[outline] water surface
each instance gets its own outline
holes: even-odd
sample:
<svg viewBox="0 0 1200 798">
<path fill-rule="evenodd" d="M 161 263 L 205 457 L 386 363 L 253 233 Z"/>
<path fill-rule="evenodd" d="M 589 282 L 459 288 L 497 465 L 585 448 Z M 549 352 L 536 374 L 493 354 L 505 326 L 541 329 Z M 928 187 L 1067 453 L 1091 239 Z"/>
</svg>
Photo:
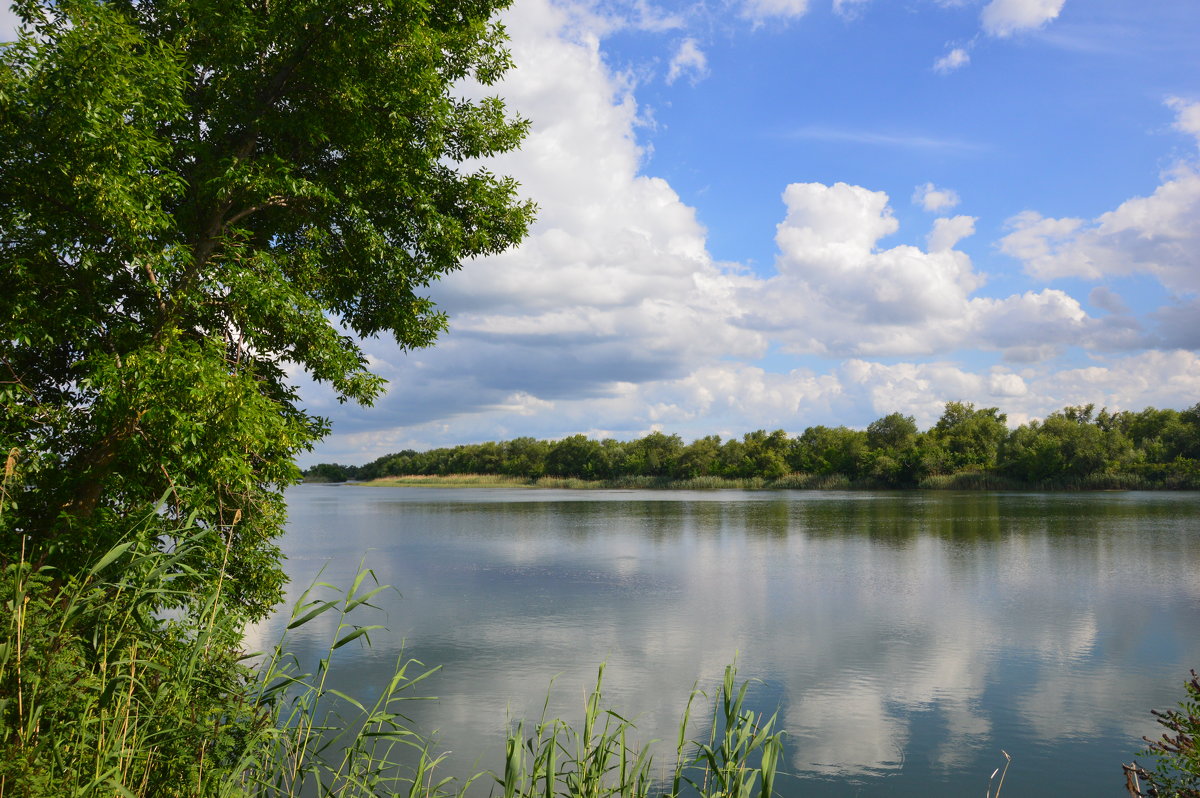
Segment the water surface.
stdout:
<svg viewBox="0 0 1200 798">
<path fill-rule="evenodd" d="M 465 774 L 500 764 L 508 720 L 540 715 L 552 679 L 551 710 L 573 719 L 603 660 L 607 706 L 636 718 L 643 738 L 672 739 L 693 682 L 711 689 L 735 657 L 742 676 L 759 680 L 751 693 L 755 709 L 776 711 L 788 733 L 784 796 L 916 796 L 982 794 L 1004 748 L 1014 757 L 1005 790 L 1022 796 L 1123 795 L 1121 767 L 1156 728 L 1148 710 L 1175 705 L 1189 668 L 1200 667 L 1200 495 L 1193 493 L 1038 494 L 447 489 L 305 485 L 288 492 L 291 521 L 283 543 L 294 594 L 324 568 L 321 580 L 348 586 L 361 561 L 400 591 L 381 598 L 388 633 L 375 635 L 372 648 L 344 647 L 337 683 L 370 697 L 403 650 L 442 671 L 428 682 L 437 702 L 413 704 L 412 718 L 454 752 L 446 772 Z M 317 651 L 330 630 L 318 622 L 300 629 L 295 642 L 302 651 Z M 255 643 L 275 638 L 279 621 L 252 630 Z"/>
</svg>

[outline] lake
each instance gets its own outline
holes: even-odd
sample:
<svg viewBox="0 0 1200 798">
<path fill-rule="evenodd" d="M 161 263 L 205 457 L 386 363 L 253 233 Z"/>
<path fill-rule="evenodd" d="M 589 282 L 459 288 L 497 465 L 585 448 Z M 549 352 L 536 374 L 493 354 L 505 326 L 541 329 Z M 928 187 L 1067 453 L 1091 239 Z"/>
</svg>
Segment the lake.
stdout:
<svg viewBox="0 0 1200 798">
<path fill-rule="evenodd" d="M 983 795 L 992 771 L 1013 755 L 1003 793 L 1018 796 L 1124 795 L 1122 768 L 1158 728 L 1148 710 L 1175 706 L 1190 668 L 1200 668 L 1200 493 L 1058 493 L 635 491 L 394 488 L 304 484 L 288 491 L 290 523 L 281 545 L 288 558 L 291 600 L 313 579 L 348 586 L 361 562 L 398 590 L 380 597 L 380 613 L 361 615 L 360 623 L 386 623 L 371 647 L 345 646 L 334 678 L 338 686 L 371 698 L 401 652 L 443 669 L 424 684 L 437 701 L 412 703 L 410 717 L 452 754 L 444 773 L 461 775 L 500 766 L 509 719 L 538 719 L 549 692 L 550 710 L 575 721 L 601 662 L 606 662 L 604 705 L 635 719 L 642 739 L 672 739 L 693 684 L 712 690 L 730 661 L 750 680 L 753 709 L 775 712 L 788 733 L 780 792 L 785 797 Z M 318 622 L 299 628 L 292 645 L 305 656 L 321 648 L 331 629 Z M 250 629 L 250 646 L 268 646 L 284 624 L 278 618 Z M 656 758 L 665 769 L 673 761 L 663 745 Z"/>
</svg>

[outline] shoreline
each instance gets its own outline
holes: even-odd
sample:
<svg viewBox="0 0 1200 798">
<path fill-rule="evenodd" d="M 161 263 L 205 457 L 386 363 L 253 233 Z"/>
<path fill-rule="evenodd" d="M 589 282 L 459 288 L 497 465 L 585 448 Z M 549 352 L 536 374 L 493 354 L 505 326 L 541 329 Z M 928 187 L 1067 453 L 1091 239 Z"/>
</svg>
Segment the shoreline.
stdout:
<svg viewBox="0 0 1200 798">
<path fill-rule="evenodd" d="M 922 490 L 949 490 L 983 492 L 1016 491 L 1079 491 L 1094 492 L 1140 490 L 1169 491 L 1190 489 L 1158 485 L 1124 474 L 1098 475 L 1088 479 L 1038 484 L 1024 484 L 999 475 L 977 472 L 961 472 L 956 474 L 927 477 L 918 484 L 910 487 L 885 486 L 865 480 L 854 481 L 843 475 L 817 475 L 796 473 L 770 479 L 760 477 L 734 478 L 707 476 L 688 479 L 672 479 L 664 477 L 632 477 L 604 480 L 591 480 L 569 477 L 544 476 L 537 478 L 483 474 L 411 475 L 378 478 L 373 480 L 344 482 L 305 480 L 305 484 L 349 484 L 368 487 L 419 487 L 444 489 L 471 488 L 605 490 L 836 490 L 844 491 L 875 490 L 917 491 Z"/>
</svg>

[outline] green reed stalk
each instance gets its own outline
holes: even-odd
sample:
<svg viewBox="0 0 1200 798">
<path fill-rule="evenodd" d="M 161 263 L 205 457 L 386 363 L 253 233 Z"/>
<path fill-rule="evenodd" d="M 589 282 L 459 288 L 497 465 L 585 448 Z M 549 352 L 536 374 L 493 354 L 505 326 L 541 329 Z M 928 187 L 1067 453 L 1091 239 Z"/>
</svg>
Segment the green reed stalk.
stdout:
<svg viewBox="0 0 1200 798">
<path fill-rule="evenodd" d="M 715 700 L 715 712 L 706 742 L 691 741 L 688 734 L 694 699 L 703 692 L 693 690 L 684 709 L 675 748 L 676 760 L 670 781 L 662 782 L 653 779 L 652 745 L 637 746 L 629 742 L 635 723 L 610 709 L 602 709 L 603 666 L 599 669 L 596 685 L 585 701 L 583 722 L 578 730 L 558 719 L 545 720 L 545 711 L 532 736 L 525 737 L 525 723 L 519 723 L 507 739 L 504 773 L 496 777 L 505 798 L 647 798 L 654 794 L 674 798 L 690 792 L 702 798 L 771 798 L 782 751 L 782 733 L 774 730 L 775 717 L 765 718 L 743 709 L 748 684 L 736 685 L 736 668 L 731 665 L 725 670 L 725 677 Z"/>
</svg>

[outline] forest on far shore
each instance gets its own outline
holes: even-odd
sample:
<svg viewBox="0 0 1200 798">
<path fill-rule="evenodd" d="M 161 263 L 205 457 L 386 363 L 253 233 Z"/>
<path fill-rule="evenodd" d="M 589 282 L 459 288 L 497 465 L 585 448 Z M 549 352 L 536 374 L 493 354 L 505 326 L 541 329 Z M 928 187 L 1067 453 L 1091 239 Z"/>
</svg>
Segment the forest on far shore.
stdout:
<svg viewBox="0 0 1200 798">
<path fill-rule="evenodd" d="M 760 430 L 726 440 L 712 434 L 685 444 L 680 436 L 656 432 L 630 442 L 573 435 L 553 442 L 526 437 L 422 451 L 408 450 L 384 456 L 362 466 L 321 463 L 303 472 L 307 481 L 371 480 L 388 477 L 481 474 L 531 480 L 560 478 L 624 484 L 716 487 L 731 479 L 764 487 L 967 488 L 1110 489 L 1115 488 L 1200 489 L 1200 402 L 1185 411 L 1149 408 L 1140 411 L 1096 412 L 1094 405 L 1072 406 L 1010 430 L 999 408 L 976 408 L 973 403 L 949 402 L 937 424 L 921 432 L 913 417 L 894 412 L 871 423 L 864 431 L 845 427 L 811 426 L 798 436 Z"/>
</svg>

